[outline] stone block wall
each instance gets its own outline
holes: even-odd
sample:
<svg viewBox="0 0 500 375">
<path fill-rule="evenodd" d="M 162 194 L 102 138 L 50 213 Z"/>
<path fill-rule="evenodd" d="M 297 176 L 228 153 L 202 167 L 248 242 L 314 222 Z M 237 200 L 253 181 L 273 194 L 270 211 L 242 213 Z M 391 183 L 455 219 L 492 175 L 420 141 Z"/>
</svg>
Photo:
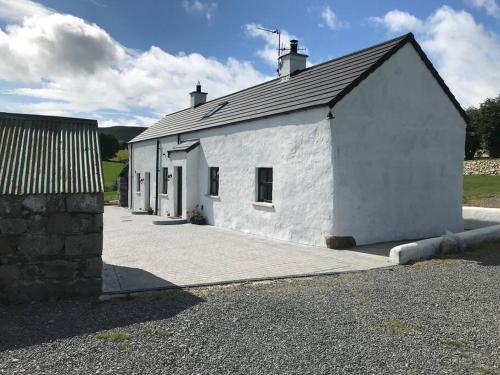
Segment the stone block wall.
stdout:
<svg viewBox="0 0 500 375">
<path fill-rule="evenodd" d="M 122 207 L 128 207 L 128 175 L 124 175 L 126 176 L 119 176 L 117 179 L 118 192 L 119 202 L 119 206 Z"/>
<path fill-rule="evenodd" d="M 496 175 L 500 175 L 500 159 L 477 159 L 475 160 L 468 160 L 464 162 L 464 175 L 489 175 L 493 176 Z"/>
<path fill-rule="evenodd" d="M 102 267 L 103 193 L 90 194 L 74 194 L 32 195 L 23 196 L 7 195 L 0 196 L 0 303 L 18 303 L 83 295 L 97 295 L 101 293 L 102 285 Z"/>
</svg>

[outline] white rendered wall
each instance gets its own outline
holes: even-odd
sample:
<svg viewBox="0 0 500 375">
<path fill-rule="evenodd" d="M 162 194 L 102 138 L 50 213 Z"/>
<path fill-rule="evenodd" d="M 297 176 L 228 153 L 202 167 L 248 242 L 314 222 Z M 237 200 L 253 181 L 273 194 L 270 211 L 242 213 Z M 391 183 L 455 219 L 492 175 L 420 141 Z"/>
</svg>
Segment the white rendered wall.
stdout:
<svg viewBox="0 0 500 375">
<path fill-rule="evenodd" d="M 138 194 L 136 190 L 136 183 L 137 173 L 140 173 L 141 179 L 145 177 L 145 171 L 150 173 L 150 194 L 149 204 L 151 208 L 155 209 L 155 175 L 156 153 L 156 140 L 149 140 L 132 144 L 132 162 L 129 169 L 131 180 L 129 177 L 129 186 L 131 186 L 132 190 L 130 194 L 131 198 L 129 201 L 130 208 L 137 211 L 143 211 L 147 209 L 144 199 L 145 195 L 144 188 L 145 184 L 141 182 L 141 190 Z"/>
<path fill-rule="evenodd" d="M 186 183 L 186 157 L 185 153 L 175 153 L 171 154 L 171 158 L 168 158 L 168 150 L 177 145 L 177 136 L 171 136 L 160 139 L 160 143 L 159 178 L 158 177 L 159 187 L 159 200 L 158 207 L 160 215 L 165 216 L 173 216 L 175 213 L 175 189 L 177 188 L 177 184 L 175 172 L 175 167 L 181 166 L 183 170 L 183 207 L 185 210 L 186 204 L 185 200 L 186 194 L 185 195 Z M 173 176 L 168 180 L 168 194 L 162 194 L 163 188 L 163 167 L 168 167 L 168 173 Z"/>
<path fill-rule="evenodd" d="M 408 44 L 387 61 L 333 108 L 332 136 L 334 155 L 334 217 L 333 234 L 337 236 L 353 236 L 359 244 L 404 239 L 414 239 L 441 235 L 445 230 L 462 231 L 462 195 L 465 122 L 426 67 L 412 46 Z"/>
<path fill-rule="evenodd" d="M 321 246 L 325 246 L 324 236 L 332 231 L 333 181 L 330 120 L 326 119 L 328 108 L 318 108 L 271 117 L 234 125 L 181 135 L 182 140 L 200 139 L 200 145 L 189 152 L 174 152 L 168 157 L 167 151 L 178 144 L 176 135 L 160 139 L 159 192 L 159 213 L 164 216 L 175 213 L 177 183 L 174 168 L 181 165 L 183 169 L 183 216 L 197 205 L 203 206 L 203 213 L 211 224 L 278 239 Z M 142 174 L 149 171 L 151 175 L 151 207 L 154 208 L 155 188 L 156 140 L 150 140 L 133 144 L 133 170 Z M 257 167 L 273 167 L 273 207 L 263 207 L 252 204 L 256 199 L 256 171 Z M 208 197 L 208 170 L 210 166 L 219 167 L 219 198 Z M 168 167 L 172 177 L 169 181 L 168 194 L 162 194 L 162 167 Z M 132 196 L 135 210 L 143 209 L 141 195 L 134 192 Z"/>
<path fill-rule="evenodd" d="M 317 108 L 284 115 L 260 119 L 242 124 L 223 127 L 182 135 L 182 139 L 200 138 L 198 169 L 198 201 L 190 200 L 189 204 L 193 206 L 197 204 L 203 205 L 204 213 L 210 224 L 284 240 L 321 246 L 325 246 L 324 235 L 330 233 L 332 228 L 333 184 L 330 120 L 325 119 L 328 112 L 326 108 Z M 273 167 L 273 208 L 258 206 L 252 204 L 256 199 L 256 171 L 257 167 Z M 208 167 L 219 167 L 219 198 L 208 197 Z"/>
</svg>

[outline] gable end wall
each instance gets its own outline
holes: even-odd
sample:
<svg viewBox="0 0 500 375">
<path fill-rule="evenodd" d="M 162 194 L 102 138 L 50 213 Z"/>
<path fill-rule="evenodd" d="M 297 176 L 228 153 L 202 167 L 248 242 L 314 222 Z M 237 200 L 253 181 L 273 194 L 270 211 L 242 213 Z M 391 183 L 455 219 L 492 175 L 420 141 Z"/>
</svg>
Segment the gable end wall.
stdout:
<svg viewBox="0 0 500 375">
<path fill-rule="evenodd" d="M 395 240 L 420 238 L 441 235 L 445 230 L 456 231 L 463 230 L 461 211 L 465 130 L 465 121 L 423 62 L 411 44 L 407 44 L 375 71 L 333 108 L 332 132 L 334 173 L 334 218 L 333 231 L 335 236 L 353 236 L 359 244 Z"/>
</svg>

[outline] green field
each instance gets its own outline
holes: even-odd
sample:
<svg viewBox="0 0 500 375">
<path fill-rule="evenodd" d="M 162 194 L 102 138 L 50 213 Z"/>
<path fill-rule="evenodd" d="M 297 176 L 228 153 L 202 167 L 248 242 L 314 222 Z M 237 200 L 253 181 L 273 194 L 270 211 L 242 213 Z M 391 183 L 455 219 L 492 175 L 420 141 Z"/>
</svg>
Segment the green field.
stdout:
<svg viewBox="0 0 500 375">
<path fill-rule="evenodd" d="M 110 159 L 111 161 L 120 162 L 126 163 L 128 160 L 128 149 L 122 149 L 118 151 L 112 159 Z"/>
<path fill-rule="evenodd" d="M 103 168 L 104 186 L 104 198 L 105 202 L 113 201 L 118 199 L 117 192 L 117 188 L 116 181 L 119 174 L 123 168 L 125 164 L 120 162 L 104 161 L 102 163 Z"/>
<path fill-rule="evenodd" d="M 475 202 L 482 199 L 492 197 L 500 197 L 500 176 L 488 176 L 479 175 L 475 176 L 464 176 L 464 192 L 463 199 L 464 203 L 470 203 Z"/>
</svg>

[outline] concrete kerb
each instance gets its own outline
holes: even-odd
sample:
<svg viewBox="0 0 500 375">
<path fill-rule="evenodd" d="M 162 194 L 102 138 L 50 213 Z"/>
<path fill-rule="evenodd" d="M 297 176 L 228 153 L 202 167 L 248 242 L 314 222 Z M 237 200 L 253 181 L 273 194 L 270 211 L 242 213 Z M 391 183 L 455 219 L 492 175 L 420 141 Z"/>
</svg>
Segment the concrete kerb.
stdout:
<svg viewBox="0 0 500 375">
<path fill-rule="evenodd" d="M 454 234 L 449 234 L 439 237 L 414 242 L 407 244 L 397 246 L 391 249 L 390 254 L 390 260 L 397 264 L 405 264 L 411 261 L 431 258 L 440 253 L 444 239 L 447 243 L 448 247 L 450 238 L 457 249 L 464 250 L 469 250 L 479 246 L 485 242 L 496 241 L 500 241 L 500 224 L 482 228 Z"/>
<path fill-rule="evenodd" d="M 482 228 L 494 225 L 500 224 L 500 209 L 496 208 L 470 207 L 463 207 L 463 212 L 464 226 L 465 230 Z"/>
<path fill-rule="evenodd" d="M 199 283 L 186 286 L 172 285 L 160 287 L 139 289 L 137 290 L 126 290 L 118 292 L 103 292 L 99 298 L 100 302 L 105 302 L 118 299 L 127 299 L 148 296 L 167 291 L 184 290 L 188 291 L 216 287 L 223 287 L 233 285 L 244 285 L 261 282 L 271 282 L 287 280 L 302 279 L 330 276 L 338 276 L 351 273 L 364 273 L 374 270 L 372 269 L 355 269 L 351 270 L 330 271 L 322 272 L 317 272 L 267 277 L 261 277 L 238 279 L 224 281 L 220 281 L 204 283 Z M 376 268 L 376 270 L 387 270 L 397 265 L 392 264 L 387 266 Z"/>
</svg>

